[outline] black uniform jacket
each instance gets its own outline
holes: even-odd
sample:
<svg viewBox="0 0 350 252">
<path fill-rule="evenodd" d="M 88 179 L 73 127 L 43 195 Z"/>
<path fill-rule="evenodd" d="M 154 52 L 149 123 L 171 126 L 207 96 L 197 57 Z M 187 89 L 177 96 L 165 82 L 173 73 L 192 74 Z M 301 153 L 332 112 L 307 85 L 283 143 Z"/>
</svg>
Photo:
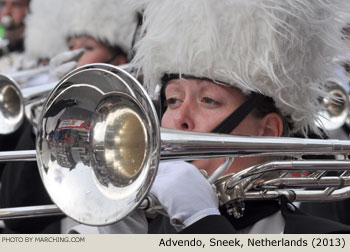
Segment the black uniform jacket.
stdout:
<svg viewBox="0 0 350 252">
<path fill-rule="evenodd" d="M 237 219 L 227 214 L 225 209 L 220 209 L 222 214 L 223 215 L 214 215 L 208 216 L 202 219 L 181 231 L 181 233 L 188 234 L 230 234 L 239 233 L 239 230 L 252 225 L 258 221 L 269 216 L 274 213 L 280 210 L 285 220 L 284 234 L 313 234 L 344 233 L 350 233 L 350 226 L 329 220 L 309 215 L 303 212 L 290 203 L 284 197 L 279 200 L 269 201 L 254 201 L 246 202 L 246 210 L 244 216 L 241 218 Z M 149 233 L 176 233 L 175 229 L 169 224 L 169 221 L 165 216 L 160 216 L 149 222 Z"/>
<path fill-rule="evenodd" d="M 37 162 L 9 162 L 5 165 L 1 180 L 0 199 L 0 207 L 5 208 L 53 204 L 43 185 L 37 166 Z M 34 218 L 25 218 L 21 219 L 5 220 L 5 228 L 1 233 L 60 233 L 60 225 L 59 220 L 63 217 L 38 217 Z M 20 134 L 18 131 L 18 141 L 14 149 L 21 150 L 30 150 L 35 149 L 35 138 L 32 127 L 29 122 L 25 122 L 21 129 Z"/>
<path fill-rule="evenodd" d="M 346 199 L 344 200 L 337 201 L 317 202 L 307 202 L 303 203 L 300 205 L 300 209 L 305 212 L 312 215 L 322 217 L 320 218 L 325 218 L 348 225 L 350 225 L 350 199 Z"/>
</svg>

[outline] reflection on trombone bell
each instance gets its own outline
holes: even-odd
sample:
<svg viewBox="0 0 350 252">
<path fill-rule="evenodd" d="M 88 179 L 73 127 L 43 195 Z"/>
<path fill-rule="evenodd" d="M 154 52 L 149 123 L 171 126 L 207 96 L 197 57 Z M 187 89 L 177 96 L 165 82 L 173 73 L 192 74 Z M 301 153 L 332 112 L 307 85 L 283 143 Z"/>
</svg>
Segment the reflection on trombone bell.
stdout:
<svg viewBox="0 0 350 252">
<path fill-rule="evenodd" d="M 228 211 L 238 218 L 244 213 L 243 200 L 270 199 L 285 195 L 292 201 L 337 200 L 350 197 L 350 164 L 349 160 L 307 161 L 299 160 L 270 162 L 246 169 L 238 173 L 221 177 L 230 165 L 234 157 L 255 155 L 300 157 L 304 154 L 324 155 L 329 154 L 350 155 L 350 141 L 240 136 L 181 131 L 160 128 L 157 114 L 152 102 L 140 84 L 128 73 L 116 67 L 103 64 L 95 64 L 82 67 L 72 72 L 53 89 L 44 105 L 38 129 L 38 136 L 36 142 L 36 151 L 26 152 L 28 159 L 36 157 L 43 182 L 51 198 L 61 211 L 79 222 L 91 225 L 107 225 L 121 220 L 138 207 L 151 211 L 158 208 L 157 201 L 147 194 L 156 175 L 159 162 L 170 160 L 187 160 L 228 157 L 227 161 L 207 179 L 216 184 L 221 204 L 228 206 Z M 26 215 L 57 214 L 58 209 L 50 205 L 45 213 L 45 207 L 2 210 L 2 218 Z M 2 161 L 24 160 L 24 152 L 17 156 L 15 152 L 6 154 Z M 310 177 L 291 178 L 289 174 L 296 171 L 310 171 Z M 345 171 L 340 177 L 323 177 L 326 171 Z M 306 187 L 313 190 L 299 190 Z M 322 188 L 316 190 L 315 185 Z"/>
</svg>

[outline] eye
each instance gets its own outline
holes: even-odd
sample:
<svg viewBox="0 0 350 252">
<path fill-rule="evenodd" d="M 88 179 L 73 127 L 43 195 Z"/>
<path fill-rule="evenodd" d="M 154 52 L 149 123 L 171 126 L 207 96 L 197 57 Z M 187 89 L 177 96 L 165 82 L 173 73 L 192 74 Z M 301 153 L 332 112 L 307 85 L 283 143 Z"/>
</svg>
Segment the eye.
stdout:
<svg viewBox="0 0 350 252">
<path fill-rule="evenodd" d="M 88 51 L 92 51 L 96 48 L 95 47 L 88 45 L 87 45 L 83 47 L 85 48 L 84 49 Z"/>
<path fill-rule="evenodd" d="M 202 102 L 206 104 L 217 105 L 220 103 L 211 98 L 207 97 L 203 97 L 202 100 Z"/>
<path fill-rule="evenodd" d="M 21 2 L 15 2 L 14 1 L 13 6 L 17 8 L 21 8 L 25 7 L 25 3 Z"/>
<path fill-rule="evenodd" d="M 176 98 L 172 97 L 173 98 L 166 99 L 166 106 L 171 106 L 176 104 L 180 102 L 181 101 Z"/>
</svg>

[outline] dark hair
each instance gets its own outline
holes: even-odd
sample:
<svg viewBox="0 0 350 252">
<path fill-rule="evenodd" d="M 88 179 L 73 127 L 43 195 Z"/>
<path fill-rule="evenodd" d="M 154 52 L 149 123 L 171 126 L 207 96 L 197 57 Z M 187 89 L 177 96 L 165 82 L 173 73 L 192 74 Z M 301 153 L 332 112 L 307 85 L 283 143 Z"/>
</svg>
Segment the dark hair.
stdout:
<svg viewBox="0 0 350 252">
<path fill-rule="evenodd" d="M 127 53 L 126 53 L 118 46 L 109 46 L 109 47 L 111 50 L 113 54 L 112 55 L 106 62 L 107 63 L 108 63 L 112 62 L 115 58 L 119 56 L 123 56 L 127 59 L 128 59 L 127 57 Z"/>
<path fill-rule="evenodd" d="M 271 113 L 276 113 L 280 115 L 282 119 L 283 123 L 283 127 L 282 136 L 289 136 L 292 128 L 293 128 L 293 125 L 289 116 L 283 116 L 281 112 L 276 106 L 274 101 L 271 97 L 265 96 L 264 100 L 255 108 L 252 112 L 253 115 L 258 118 L 262 118 L 268 114 Z"/>
</svg>

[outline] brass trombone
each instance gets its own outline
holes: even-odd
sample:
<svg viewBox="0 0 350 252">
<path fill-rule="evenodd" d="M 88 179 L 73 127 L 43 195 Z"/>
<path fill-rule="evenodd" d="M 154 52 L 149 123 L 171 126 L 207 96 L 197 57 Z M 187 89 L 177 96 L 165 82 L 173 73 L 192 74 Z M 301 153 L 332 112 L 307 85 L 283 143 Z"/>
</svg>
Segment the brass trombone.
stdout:
<svg viewBox="0 0 350 252">
<path fill-rule="evenodd" d="M 159 161 L 205 159 L 209 158 L 251 156 L 257 155 L 272 156 L 301 156 L 305 154 L 323 155 L 327 154 L 348 156 L 350 152 L 350 141 L 240 136 L 180 131 L 160 128 L 158 116 L 151 100 L 143 88 L 129 73 L 116 67 L 104 64 L 94 64 L 79 68 L 67 75 L 51 92 L 43 107 L 39 125 L 35 151 L 26 151 L 19 155 L 15 152 L 7 152 L 2 161 L 32 160 L 37 159 L 39 169 L 44 185 L 56 206 L 42 206 L 37 208 L 5 209 L 4 217 L 9 218 L 21 217 L 24 213 L 33 216 L 44 214 L 57 214 L 61 211 L 78 222 L 90 225 L 105 225 L 120 221 L 138 207 L 145 209 L 157 208 L 156 201 L 148 193 L 157 172 Z M 349 180 L 350 162 L 346 160 L 320 161 L 275 161 L 246 169 L 236 174 L 220 177 L 230 164 L 230 160 L 208 180 L 216 182 L 221 203 L 230 205 L 234 215 L 240 217 L 242 200 L 274 198 L 284 195 L 291 200 L 326 200 L 348 198 L 350 193 Z M 320 186 L 321 190 L 310 191 L 294 190 L 294 186 L 304 188 L 305 184 L 294 182 L 288 173 L 292 171 L 310 171 L 312 184 Z M 332 179 L 323 176 L 324 171 L 346 171 L 340 177 Z M 280 172 L 277 177 L 270 174 L 276 170 Z"/>
</svg>

